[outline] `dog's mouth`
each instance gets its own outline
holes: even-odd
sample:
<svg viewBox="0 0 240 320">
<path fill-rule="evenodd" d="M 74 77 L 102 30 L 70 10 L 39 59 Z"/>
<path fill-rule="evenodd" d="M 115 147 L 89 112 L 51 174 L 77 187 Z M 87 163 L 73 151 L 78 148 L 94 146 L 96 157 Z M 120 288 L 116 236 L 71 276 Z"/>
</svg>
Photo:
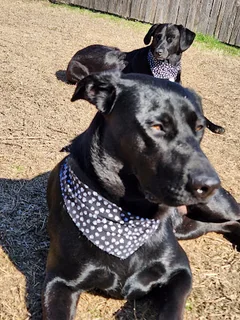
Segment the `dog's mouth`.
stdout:
<svg viewBox="0 0 240 320">
<path fill-rule="evenodd" d="M 157 204 L 161 205 L 160 204 L 159 201 L 155 196 L 148 192 L 145 193 L 145 198 L 150 202 Z M 182 216 L 187 214 L 187 206 L 185 205 L 178 205 L 180 206 L 176 206 L 176 208 L 179 214 Z"/>
<path fill-rule="evenodd" d="M 144 193 L 146 200 L 148 200 L 150 202 L 157 204 L 161 204 L 161 203 L 158 198 L 154 196 L 154 195 L 147 191 L 145 192 Z"/>
<path fill-rule="evenodd" d="M 188 195 L 186 191 L 181 188 L 178 189 L 172 188 L 169 191 L 168 188 L 163 189 L 165 190 L 161 190 L 161 192 L 156 195 L 150 191 L 148 190 L 144 190 L 144 194 L 146 199 L 150 202 L 157 204 L 161 204 L 174 207 L 192 204 L 192 199 L 190 199 L 189 194 Z"/>
<path fill-rule="evenodd" d="M 182 215 L 182 216 L 187 214 L 187 206 L 183 205 L 182 206 L 178 206 L 177 209 L 180 215 Z"/>
<path fill-rule="evenodd" d="M 157 52 L 154 52 L 154 55 L 155 59 L 160 61 L 165 60 L 168 58 L 168 54 L 161 53 Z"/>
<path fill-rule="evenodd" d="M 179 207 L 187 205 L 182 197 L 163 197 L 163 199 L 161 200 L 157 197 L 153 195 L 153 194 L 149 192 L 145 192 L 144 195 L 145 195 L 145 199 L 152 203 L 156 204 L 161 205 L 161 204 L 170 206 L 175 207 Z"/>
<path fill-rule="evenodd" d="M 162 190 L 162 192 L 161 196 L 157 196 L 152 193 L 153 192 L 147 191 L 145 189 L 144 193 L 145 199 L 152 203 L 154 203 L 160 205 L 166 205 L 172 207 L 185 207 L 187 206 L 196 204 L 200 202 L 199 199 L 195 198 L 192 194 L 181 188 L 176 190 L 176 189 L 171 188 L 169 191 L 167 187 L 166 189 Z M 207 200 L 202 199 L 201 203 L 205 203 Z"/>
</svg>

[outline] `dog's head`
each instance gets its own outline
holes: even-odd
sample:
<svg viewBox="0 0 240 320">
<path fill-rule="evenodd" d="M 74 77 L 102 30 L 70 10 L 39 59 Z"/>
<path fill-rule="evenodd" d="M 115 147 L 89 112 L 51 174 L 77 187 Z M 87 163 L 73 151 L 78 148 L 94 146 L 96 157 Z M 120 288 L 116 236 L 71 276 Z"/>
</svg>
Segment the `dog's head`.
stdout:
<svg viewBox="0 0 240 320">
<path fill-rule="evenodd" d="M 149 76 L 137 74 L 120 75 L 107 73 L 91 75 L 79 82 L 71 101 L 84 99 L 95 105 L 102 115 L 104 125 L 101 129 L 102 135 L 101 139 L 102 143 L 101 150 L 118 158 L 129 171 L 135 175 L 142 191 L 150 201 L 172 206 L 187 205 L 205 202 L 219 186 L 220 182 L 217 174 L 200 148 L 200 142 L 203 136 L 205 124 L 205 119 L 202 112 L 201 101 L 198 95 L 191 90 L 184 88 L 180 85 L 166 80 L 158 79 Z"/>
<path fill-rule="evenodd" d="M 193 42 L 195 37 L 195 33 L 186 28 L 181 25 L 167 23 L 165 24 L 154 24 L 149 30 L 144 39 L 144 43 L 147 45 L 151 43 L 151 50 L 155 58 L 159 60 L 163 60 L 168 59 L 171 55 L 175 54 L 179 54 L 183 52 L 189 48 Z M 150 41 L 153 37 L 152 42 Z"/>
</svg>

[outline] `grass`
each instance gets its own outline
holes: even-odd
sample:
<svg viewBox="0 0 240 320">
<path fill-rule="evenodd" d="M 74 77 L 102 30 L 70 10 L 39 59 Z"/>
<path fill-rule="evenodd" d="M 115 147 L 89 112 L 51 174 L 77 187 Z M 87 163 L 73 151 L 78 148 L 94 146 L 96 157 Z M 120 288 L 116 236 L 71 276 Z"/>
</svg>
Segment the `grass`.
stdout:
<svg viewBox="0 0 240 320">
<path fill-rule="evenodd" d="M 116 23 L 120 23 L 128 27 L 132 27 L 139 30 L 143 32 L 147 32 L 151 24 L 137 21 L 128 20 L 112 14 L 103 13 L 92 10 L 81 8 L 77 6 L 73 5 L 63 4 L 51 4 L 51 6 L 59 6 L 67 8 L 69 10 L 73 10 L 80 13 L 80 14 L 89 15 L 96 19 L 98 18 L 103 19 L 107 19 L 115 22 Z M 203 33 L 197 33 L 195 38 L 194 45 L 207 50 L 216 51 L 220 53 L 240 57 L 240 48 L 223 43 L 217 39 L 212 36 L 201 34 Z"/>
<path fill-rule="evenodd" d="M 202 34 L 203 33 L 197 33 L 195 40 L 196 43 L 199 44 L 205 48 L 210 50 L 214 50 L 221 51 L 227 54 L 229 54 L 235 56 L 240 56 L 240 48 L 229 45 L 226 44 L 211 36 Z"/>
<path fill-rule="evenodd" d="M 191 302 L 189 301 L 187 301 L 185 307 L 186 310 L 191 311 L 193 310 L 193 306 Z"/>
<path fill-rule="evenodd" d="M 16 169 L 18 173 L 20 173 L 24 171 L 24 167 L 20 165 L 18 165 L 14 168 Z"/>
</svg>

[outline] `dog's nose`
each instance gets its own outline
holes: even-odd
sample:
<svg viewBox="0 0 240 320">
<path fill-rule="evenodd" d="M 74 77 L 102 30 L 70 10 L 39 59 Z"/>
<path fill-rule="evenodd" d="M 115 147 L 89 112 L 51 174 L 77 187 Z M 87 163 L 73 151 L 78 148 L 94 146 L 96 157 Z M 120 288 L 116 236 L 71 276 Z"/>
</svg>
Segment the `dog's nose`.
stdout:
<svg viewBox="0 0 240 320">
<path fill-rule="evenodd" d="M 188 187 L 197 199 L 203 200 L 210 196 L 214 191 L 220 187 L 220 181 L 218 177 L 216 176 L 212 177 L 208 177 L 203 175 L 199 175 L 195 176 L 190 176 L 189 179 L 188 183 Z"/>
<path fill-rule="evenodd" d="M 157 49 L 156 52 L 159 56 L 160 55 L 165 51 L 162 49 Z"/>
</svg>

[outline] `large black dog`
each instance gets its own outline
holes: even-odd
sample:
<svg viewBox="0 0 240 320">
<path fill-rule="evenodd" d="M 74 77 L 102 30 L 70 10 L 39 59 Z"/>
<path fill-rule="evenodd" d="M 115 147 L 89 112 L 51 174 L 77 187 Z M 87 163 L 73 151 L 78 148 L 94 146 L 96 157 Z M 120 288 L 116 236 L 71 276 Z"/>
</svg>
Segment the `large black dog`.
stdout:
<svg viewBox="0 0 240 320">
<path fill-rule="evenodd" d="M 73 319 L 80 294 L 84 291 L 97 288 L 116 298 L 135 299 L 150 295 L 159 311 L 158 319 L 166 319 L 177 320 L 182 319 L 186 299 L 191 289 L 191 273 L 186 255 L 177 242 L 175 234 L 181 236 L 185 227 L 191 238 L 193 230 L 188 224 L 190 217 L 183 226 L 178 206 L 187 206 L 193 216 L 196 208 L 197 215 L 202 211 L 214 215 L 218 210 L 218 201 L 226 191 L 219 189 L 220 183 L 219 178 L 200 148 L 205 124 L 199 97 L 191 90 L 185 89 L 176 83 L 144 75 L 134 74 L 123 75 L 108 73 L 88 76 L 79 82 L 71 101 L 84 99 L 97 106 L 98 112 L 87 130 L 75 139 L 68 148 L 70 154 L 57 165 L 50 175 L 47 196 L 50 213 L 48 227 L 50 242 L 43 296 L 43 309 L 44 319 L 55 320 Z M 227 196 L 222 220 L 236 219 L 237 215 Z M 218 228 L 225 232 L 232 228 L 233 221 L 229 227 L 227 221 Z M 204 230 L 199 220 L 200 232 L 211 231 L 213 224 L 206 224 L 208 230 Z"/>
</svg>

